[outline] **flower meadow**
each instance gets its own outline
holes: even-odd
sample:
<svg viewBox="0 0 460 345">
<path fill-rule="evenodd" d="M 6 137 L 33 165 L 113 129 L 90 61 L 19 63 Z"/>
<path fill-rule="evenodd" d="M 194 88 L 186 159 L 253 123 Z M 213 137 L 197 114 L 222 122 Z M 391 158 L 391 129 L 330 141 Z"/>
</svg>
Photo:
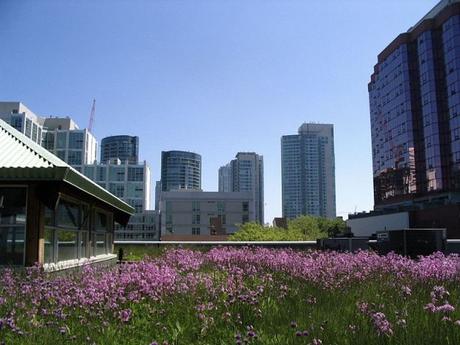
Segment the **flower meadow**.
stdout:
<svg viewBox="0 0 460 345">
<path fill-rule="evenodd" d="M 372 252 L 343 253 L 278 249 L 217 247 L 206 252 L 188 249 L 168 249 L 160 256 L 146 257 L 137 262 L 106 268 L 88 266 L 68 274 L 46 274 L 37 266 L 23 272 L 4 269 L 0 272 L 0 344 L 220 344 L 460 344 L 460 258 L 456 255 L 445 256 L 439 253 L 413 260 L 393 254 L 380 256 Z"/>
</svg>

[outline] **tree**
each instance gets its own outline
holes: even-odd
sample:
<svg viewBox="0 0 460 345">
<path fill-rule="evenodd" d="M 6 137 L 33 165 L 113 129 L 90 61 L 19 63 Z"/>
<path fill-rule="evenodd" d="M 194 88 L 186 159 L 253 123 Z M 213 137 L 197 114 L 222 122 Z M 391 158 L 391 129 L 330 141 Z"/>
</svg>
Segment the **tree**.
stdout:
<svg viewBox="0 0 460 345">
<path fill-rule="evenodd" d="M 265 227 L 255 222 L 247 223 L 240 225 L 238 231 L 230 236 L 229 240 L 240 241 L 291 241 L 314 240 L 327 237 L 332 236 L 345 231 L 346 227 L 346 223 L 340 219 L 331 219 L 309 216 L 301 216 L 288 222 L 288 229 L 273 227 Z"/>
</svg>

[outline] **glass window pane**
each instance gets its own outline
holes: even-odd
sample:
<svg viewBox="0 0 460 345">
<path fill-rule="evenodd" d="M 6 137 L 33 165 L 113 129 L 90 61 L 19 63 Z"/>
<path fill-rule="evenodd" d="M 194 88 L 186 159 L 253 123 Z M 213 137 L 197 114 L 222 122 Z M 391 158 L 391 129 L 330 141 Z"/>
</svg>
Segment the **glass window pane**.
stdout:
<svg viewBox="0 0 460 345">
<path fill-rule="evenodd" d="M 95 244 L 95 251 L 96 255 L 102 255 L 106 253 L 106 244 L 105 233 L 96 233 L 95 235 L 96 239 Z"/>
<path fill-rule="evenodd" d="M 0 265 L 22 265 L 24 261 L 25 226 L 0 226 Z"/>
<path fill-rule="evenodd" d="M 87 253 L 88 239 L 88 232 L 85 231 L 80 233 L 80 246 L 79 251 L 80 249 L 80 253 L 79 257 L 82 258 L 88 257 Z"/>
<path fill-rule="evenodd" d="M 112 252 L 113 235 L 112 233 L 107 233 L 106 250 L 106 254 L 111 254 Z"/>
<path fill-rule="evenodd" d="M 106 214 L 100 212 L 96 212 L 96 219 L 95 224 L 96 230 L 100 231 L 101 230 L 107 230 L 108 228 L 108 218 Z"/>
<path fill-rule="evenodd" d="M 82 149 L 83 147 L 84 136 L 82 135 L 85 133 L 80 132 L 73 131 L 69 132 L 69 148 L 72 149 Z"/>
<path fill-rule="evenodd" d="M 78 229 L 79 225 L 78 216 L 79 218 L 79 213 L 78 206 L 65 200 L 60 200 L 57 211 L 56 220 L 58 226 L 67 227 Z"/>
<path fill-rule="evenodd" d="M 57 149 L 65 149 L 66 147 L 67 132 L 57 132 Z"/>
<path fill-rule="evenodd" d="M 24 261 L 25 241 L 26 209 L 26 188 L 0 188 L 0 264 L 15 265 L 22 265 Z"/>
<path fill-rule="evenodd" d="M 26 188 L 0 188 L 0 225 L 10 225 L 25 224 L 26 216 Z"/>
<path fill-rule="evenodd" d="M 54 224 L 54 210 L 51 209 L 47 207 L 45 207 L 44 221 L 45 225 L 48 225 L 53 226 Z"/>
<path fill-rule="evenodd" d="M 44 238 L 44 247 L 45 245 L 44 252 L 44 262 L 46 263 L 50 263 L 54 262 L 54 230 L 52 229 L 45 229 Z"/>
<path fill-rule="evenodd" d="M 56 230 L 57 234 L 58 256 L 58 261 L 70 260 L 78 258 L 77 245 L 77 232 L 75 231 L 60 230 Z"/>
</svg>

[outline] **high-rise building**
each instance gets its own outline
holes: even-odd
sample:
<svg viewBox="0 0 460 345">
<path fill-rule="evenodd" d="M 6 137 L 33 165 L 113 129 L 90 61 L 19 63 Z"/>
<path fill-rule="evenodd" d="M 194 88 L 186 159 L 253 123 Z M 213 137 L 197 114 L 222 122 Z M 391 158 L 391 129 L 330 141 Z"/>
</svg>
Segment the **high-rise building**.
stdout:
<svg viewBox="0 0 460 345">
<path fill-rule="evenodd" d="M 103 138 L 101 142 L 101 163 L 107 163 L 111 159 L 116 158 L 120 159 L 121 163 L 127 162 L 131 164 L 138 164 L 139 148 L 139 137 L 135 136 L 123 135 L 118 135 L 116 136 L 111 136 Z"/>
<path fill-rule="evenodd" d="M 416 199 L 431 199 L 435 194 L 438 198 L 453 199 L 452 192 L 460 192 L 460 0 L 443 0 L 416 24 L 405 33 L 401 34 L 380 53 L 368 86 L 371 123 L 375 209 L 379 209 L 410 204 Z"/>
<path fill-rule="evenodd" d="M 458 238 L 460 234 L 460 133 L 460 0 L 442 0 L 407 32 L 399 35 L 380 53 L 368 86 L 370 107 L 374 189 L 374 211 L 349 215 L 348 224 L 355 235 L 368 235 L 383 230 L 410 228 L 446 228 L 448 238 Z"/>
<path fill-rule="evenodd" d="M 82 173 L 93 181 L 133 207 L 137 214 L 150 208 L 150 169 L 145 161 L 141 164 L 137 164 L 121 163 L 119 159 L 114 159 L 105 164 L 94 164 L 84 165 Z"/>
<path fill-rule="evenodd" d="M 94 136 L 86 129 L 79 129 L 76 123 L 69 117 L 42 117 L 36 115 L 20 102 L 0 102 L 0 118 L 25 135 L 48 150 L 79 171 L 84 164 L 91 164 L 96 160 L 97 148 L 97 142 Z"/>
<path fill-rule="evenodd" d="M 262 224 L 264 223 L 264 182 L 263 157 L 253 152 L 239 152 L 234 160 L 219 169 L 219 192 L 251 192 L 255 205 L 255 217 L 256 221 Z"/>
<path fill-rule="evenodd" d="M 218 188 L 219 192 L 231 192 L 233 189 L 232 167 L 231 163 L 230 162 L 224 166 L 220 167 L 218 173 L 218 184 L 219 184 Z"/>
<path fill-rule="evenodd" d="M 201 190 L 201 156 L 195 153 L 182 151 L 163 151 L 161 158 L 161 182 L 162 192 L 187 189 L 185 190 Z"/>
<path fill-rule="evenodd" d="M 23 104 L 20 102 L 0 102 L 0 118 L 17 130 L 22 133 L 35 142 L 41 145 L 42 141 L 43 125 L 44 119 L 40 117 L 35 114 Z"/>
<path fill-rule="evenodd" d="M 159 210 L 159 205 L 161 197 L 162 188 L 161 187 L 161 181 L 156 181 L 155 186 L 155 210 Z"/>
<path fill-rule="evenodd" d="M 282 172 L 282 199 L 283 217 L 292 219 L 302 215 L 310 215 L 331 218 L 335 218 L 336 214 L 335 191 L 335 168 L 333 124 L 304 123 L 300 127 L 297 135 L 286 135 L 281 138 Z"/>
<path fill-rule="evenodd" d="M 79 171 L 81 171 L 82 166 L 86 164 L 92 164 L 96 161 L 97 153 L 97 142 L 93 134 L 86 129 L 79 129 L 78 125 L 69 117 L 62 118 L 56 117 L 44 118 L 42 146 Z"/>
</svg>

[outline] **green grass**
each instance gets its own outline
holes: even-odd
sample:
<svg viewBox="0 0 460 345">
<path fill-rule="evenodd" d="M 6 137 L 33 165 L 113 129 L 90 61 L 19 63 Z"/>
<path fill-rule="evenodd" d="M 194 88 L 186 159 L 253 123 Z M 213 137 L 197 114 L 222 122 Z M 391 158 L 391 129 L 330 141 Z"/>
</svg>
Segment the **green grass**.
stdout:
<svg viewBox="0 0 460 345">
<path fill-rule="evenodd" d="M 158 303 L 151 301 L 131 305 L 133 316 L 129 323 L 122 325 L 114 318 L 108 318 L 108 325 L 101 324 L 96 316 L 90 317 L 91 323 L 80 325 L 78 316 L 82 312 L 77 310 L 74 316 L 65 321 L 69 332 L 62 336 L 55 328 L 31 330 L 34 336 L 26 338 L 8 337 L 7 344 L 51 344 L 56 342 L 74 344 L 149 344 L 155 340 L 161 344 L 164 340 L 171 344 L 220 344 L 234 344 L 236 333 L 246 334 L 248 325 L 252 325 L 259 338 L 250 344 L 309 344 L 313 338 L 320 338 L 324 344 L 412 344 L 416 345 L 429 344 L 460 344 L 460 330 L 440 321 L 439 315 L 431 315 L 424 311 L 420 301 L 429 299 L 429 291 L 423 287 L 418 287 L 408 301 L 384 288 L 381 281 L 353 287 L 342 291 L 319 291 L 314 287 L 295 280 L 283 282 L 289 284 L 290 291 L 286 297 L 281 298 L 275 285 L 265 292 L 257 305 L 237 304 L 229 308 L 224 307 L 223 302 L 226 296 L 222 296 L 217 300 L 208 297 L 204 289 L 200 294 L 192 296 L 175 296 Z M 394 327 L 394 337 L 377 336 L 369 318 L 357 312 L 356 302 L 362 300 L 384 306 L 378 309 L 384 311 L 393 325 L 396 321 L 395 311 L 407 311 L 407 327 Z M 197 299 L 202 303 L 212 302 L 216 304 L 216 309 L 205 312 L 207 322 L 198 319 L 196 309 Z M 306 337 L 299 337 L 294 334 L 297 330 L 301 331 L 308 330 L 310 335 Z M 232 314 L 232 319 L 227 321 L 222 316 L 227 311 Z M 316 303 L 311 305 L 308 301 L 312 296 L 316 298 Z M 299 325 L 293 329 L 290 325 L 293 320 Z M 456 292 L 451 298 L 457 301 L 459 296 Z M 355 333 L 351 332 L 350 325 L 357 327 Z M 239 313 L 241 323 L 234 321 Z M 451 292 L 458 287 L 451 286 Z"/>
<path fill-rule="evenodd" d="M 123 307 L 132 309 L 132 317 L 124 324 L 112 313 L 88 314 L 87 310 L 80 308 L 63 311 L 69 316 L 63 321 L 53 316 L 36 318 L 34 327 L 34 321 L 24 316 L 17 325 L 27 334 L 19 336 L 0 326 L 0 343 L 32 345 L 41 344 L 105 344 L 148 345 L 154 342 L 181 345 L 213 345 L 236 344 L 235 336 L 240 333 L 243 339 L 248 338 L 247 344 L 283 345 L 296 344 L 312 344 L 313 339 L 321 339 L 323 344 L 400 344 L 415 345 L 460 344 L 460 327 L 452 323 L 460 317 L 459 311 L 455 310 L 448 322 L 440 320 L 443 315 L 428 313 L 423 307 L 430 302 L 430 292 L 433 286 L 419 283 L 411 286 L 412 294 L 405 297 L 395 285 L 394 277 L 377 275 L 372 279 L 350 285 L 345 288 L 324 290 L 303 280 L 293 278 L 281 273 L 274 273 L 270 282 L 265 274 L 246 275 L 242 281 L 239 297 L 257 291 L 260 286 L 264 287 L 253 303 L 243 302 L 237 298 L 235 303 L 229 303 L 232 297 L 218 289 L 212 291 L 202 283 L 194 294 L 174 294 L 159 301 L 147 298 L 139 303 L 130 303 Z M 394 334 L 390 336 L 379 336 L 369 316 L 358 311 L 357 302 L 367 302 L 372 310 L 384 313 L 391 324 Z M 163 249 L 143 247 L 124 247 L 127 260 L 139 260 L 146 254 L 157 256 L 163 254 Z M 217 270 L 212 266 L 205 266 L 200 269 L 202 276 L 213 281 L 212 287 L 224 286 L 228 273 Z M 450 292 L 449 301 L 454 304 L 460 300 L 460 289 L 457 284 L 449 283 L 444 285 Z M 254 330 L 258 338 L 246 337 L 250 325 Z M 200 313 L 196 306 L 208 304 L 209 308 Z M 0 319 L 5 316 L 6 308 L 0 305 Z M 296 336 L 297 331 L 308 331 L 309 336 Z M 406 326 L 398 325 L 398 319 L 405 319 Z M 282 286 L 288 287 L 284 295 Z M 296 327 L 291 327 L 292 322 L 296 323 Z M 59 330 L 64 327 L 64 335 Z"/>
</svg>

